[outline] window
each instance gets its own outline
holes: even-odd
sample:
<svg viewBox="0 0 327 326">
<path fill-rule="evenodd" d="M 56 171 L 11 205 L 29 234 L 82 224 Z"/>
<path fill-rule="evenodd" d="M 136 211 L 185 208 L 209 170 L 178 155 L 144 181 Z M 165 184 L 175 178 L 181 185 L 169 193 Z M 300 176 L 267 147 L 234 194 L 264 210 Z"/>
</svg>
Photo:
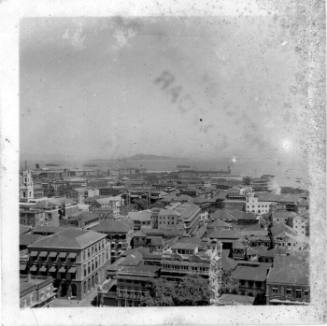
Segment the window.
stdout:
<svg viewBox="0 0 327 326">
<path fill-rule="evenodd" d="M 304 290 L 304 296 L 309 296 L 309 290 Z"/>
<path fill-rule="evenodd" d="M 278 294 L 279 290 L 278 292 L 278 288 L 273 287 L 272 290 L 272 294 L 276 294 L 274 295 Z"/>
<path fill-rule="evenodd" d="M 291 288 L 287 288 L 286 291 L 286 296 L 291 296 L 292 292 L 292 289 Z"/>
<path fill-rule="evenodd" d="M 298 299 L 302 298 L 302 291 L 300 289 L 296 289 L 296 298 Z"/>
</svg>

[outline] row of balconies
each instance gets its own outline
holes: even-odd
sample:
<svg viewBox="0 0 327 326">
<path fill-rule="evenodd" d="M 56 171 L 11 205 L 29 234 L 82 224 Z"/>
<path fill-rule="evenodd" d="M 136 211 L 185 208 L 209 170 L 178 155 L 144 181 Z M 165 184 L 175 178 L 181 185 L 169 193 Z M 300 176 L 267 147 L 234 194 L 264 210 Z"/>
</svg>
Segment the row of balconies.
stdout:
<svg viewBox="0 0 327 326">
<path fill-rule="evenodd" d="M 208 275 L 209 273 L 209 268 L 205 270 L 193 270 L 190 268 L 185 269 L 169 267 L 162 267 L 161 272 L 170 272 L 190 274 L 204 275 Z"/>
<path fill-rule="evenodd" d="M 132 290 L 128 289 L 122 289 L 118 288 L 117 291 L 117 298 L 119 299 L 123 298 L 124 299 L 139 300 L 143 300 L 145 297 L 145 292 Z"/>
</svg>

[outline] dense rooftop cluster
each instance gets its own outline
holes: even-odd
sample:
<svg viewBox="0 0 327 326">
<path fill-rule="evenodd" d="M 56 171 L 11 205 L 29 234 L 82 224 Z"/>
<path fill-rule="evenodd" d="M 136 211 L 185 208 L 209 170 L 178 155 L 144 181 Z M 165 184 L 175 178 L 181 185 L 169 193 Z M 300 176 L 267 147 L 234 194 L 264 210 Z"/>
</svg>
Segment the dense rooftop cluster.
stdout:
<svg viewBox="0 0 327 326">
<path fill-rule="evenodd" d="M 275 194 L 269 186 L 274 176 L 267 175 L 251 180 L 232 175 L 230 171 L 208 171 L 186 170 L 171 172 L 148 173 L 143 169 L 130 168 L 120 170 L 40 168 L 33 170 L 24 170 L 21 175 L 20 196 L 20 245 L 21 307 L 32 307 L 70 304 L 108 306 L 220 305 L 255 304 L 306 304 L 310 303 L 309 268 L 309 195 L 307 191 Z"/>
</svg>

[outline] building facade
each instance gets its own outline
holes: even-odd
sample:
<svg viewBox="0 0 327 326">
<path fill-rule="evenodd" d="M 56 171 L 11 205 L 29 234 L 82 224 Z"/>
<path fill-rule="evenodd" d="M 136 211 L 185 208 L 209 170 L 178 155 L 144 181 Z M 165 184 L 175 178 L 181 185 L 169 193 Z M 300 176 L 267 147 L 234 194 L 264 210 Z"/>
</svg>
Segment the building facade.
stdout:
<svg viewBox="0 0 327 326">
<path fill-rule="evenodd" d="M 71 297 L 80 300 L 84 297 L 93 289 L 103 276 L 101 273 L 101 268 L 110 258 L 110 252 L 105 239 L 106 235 L 90 231 L 84 231 L 73 228 L 68 228 L 64 230 L 47 237 L 38 240 L 28 247 L 29 251 L 29 259 L 27 268 L 27 272 L 33 276 L 51 276 L 54 280 L 54 287 L 58 289 L 56 294 L 60 297 Z"/>
<path fill-rule="evenodd" d="M 52 301 L 56 294 L 53 285 L 53 279 L 50 277 L 38 278 L 24 277 L 20 277 L 20 308 L 31 308 L 40 307 L 44 306 Z"/>
</svg>

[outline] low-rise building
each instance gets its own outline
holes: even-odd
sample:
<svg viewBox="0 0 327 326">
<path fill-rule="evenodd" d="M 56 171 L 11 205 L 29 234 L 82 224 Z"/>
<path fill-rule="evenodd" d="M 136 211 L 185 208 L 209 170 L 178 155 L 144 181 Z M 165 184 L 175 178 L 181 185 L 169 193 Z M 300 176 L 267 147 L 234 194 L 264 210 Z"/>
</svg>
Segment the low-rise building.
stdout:
<svg viewBox="0 0 327 326">
<path fill-rule="evenodd" d="M 38 226 L 45 225 L 46 221 L 46 215 L 44 211 L 36 208 L 34 206 L 30 207 L 21 207 L 19 212 L 20 216 L 19 215 L 20 220 L 20 224 L 33 227 Z"/>
<path fill-rule="evenodd" d="M 62 225 L 69 225 L 83 229 L 89 229 L 99 224 L 100 220 L 99 216 L 92 211 L 80 211 L 76 213 L 67 217 L 67 219 L 62 220 Z"/>
<path fill-rule="evenodd" d="M 232 249 L 234 241 L 240 239 L 240 233 L 234 230 L 225 230 L 215 229 L 209 232 L 208 232 L 207 236 L 212 244 L 217 244 L 215 243 L 221 242 L 222 243 L 223 249 Z"/>
<path fill-rule="evenodd" d="M 276 256 L 274 262 L 273 266 L 269 272 L 267 279 L 267 288 L 266 293 L 268 305 L 289 304 L 299 304 L 304 305 L 309 304 L 310 300 L 309 266 L 307 256 L 303 255 L 291 256 Z"/>
<path fill-rule="evenodd" d="M 55 290 L 53 286 L 53 279 L 50 277 L 36 278 L 32 278 L 28 276 L 26 277 L 20 277 L 20 308 L 31 308 L 40 307 L 44 306 L 48 304 L 52 301 L 56 294 Z"/>
<path fill-rule="evenodd" d="M 309 246 L 309 241 L 308 237 L 298 234 L 295 230 L 288 226 L 283 223 L 279 223 L 271 227 L 271 232 L 273 240 L 273 246 L 279 248 L 283 248 L 289 253 L 302 252 L 308 250 Z"/>
<path fill-rule="evenodd" d="M 269 269 L 272 264 L 266 263 L 244 262 L 243 264 L 239 263 L 231 275 L 232 279 L 238 282 L 237 294 L 251 296 L 255 297 L 259 295 L 264 296 L 266 291 L 266 280 Z"/>
</svg>

